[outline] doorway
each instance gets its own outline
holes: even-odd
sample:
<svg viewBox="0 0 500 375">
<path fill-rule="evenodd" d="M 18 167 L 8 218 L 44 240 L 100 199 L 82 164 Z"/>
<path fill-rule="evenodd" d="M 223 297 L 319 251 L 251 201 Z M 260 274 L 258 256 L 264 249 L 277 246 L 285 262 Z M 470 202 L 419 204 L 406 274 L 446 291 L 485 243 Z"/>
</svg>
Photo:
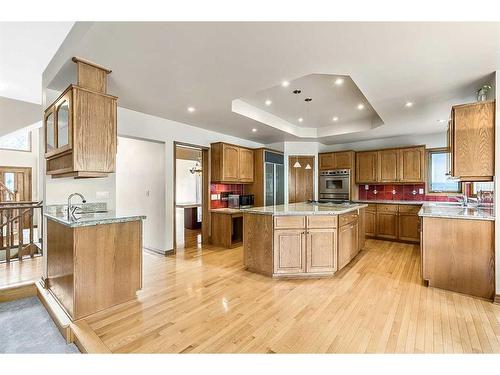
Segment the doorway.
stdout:
<svg viewBox="0 0 500 375">
<path fill-rule="evenodd" d="M 174 187 L 175 191 L 174 196 L 174 247 L 176 250 L 181 249 L 200 249 L 202 243 L 208 243 L 209 231 L 208 192 L 209 188 L 208 183 L 208 160 L 209 150 L 205 147 L 174 142 L 174 158 L 175 162 L 174 175 Z"/>
<path fill-rule="evenodd" d="M 288 184 L 289 196 L 289 203 L 295 203 L 304 202 L 309 200 L 313 200 L 314 192 L 314 164 L 315 156 L 300 156 L 296 155 L 294 156 L 289 156 L 289 162 L 288 166 L 289 172 Z"/>
<path fill-rule="evenodd" d="M 13 201 L 29 202 L 32 198 L 32 171 L 30 167 L 14 167 L 0 166 L 0 202 Z"/>
</svg>

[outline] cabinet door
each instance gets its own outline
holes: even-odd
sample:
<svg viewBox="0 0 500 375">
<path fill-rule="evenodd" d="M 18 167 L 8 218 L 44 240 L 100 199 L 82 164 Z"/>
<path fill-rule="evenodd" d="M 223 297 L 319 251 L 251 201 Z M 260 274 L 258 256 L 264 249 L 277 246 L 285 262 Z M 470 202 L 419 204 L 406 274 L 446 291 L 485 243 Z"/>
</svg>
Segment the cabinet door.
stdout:
<svg viewBox="0 0 500 375">
<path fill-rule="evenodd" d="M 71 147 L 71 131 L 72 127 L 71 114 L 71 99 L 72 91 L 70 90 L 60 99 L 58 101 L 56 105 L 56 120 L 57 130 L 56 134 L 57 138 L 56 146 L 59 151 L 63 151 Z"/>
<path fill-rule="evenodd" d="M 366 227 L 366 209 L 364 208 L 359 210 L 358 219 L 358 233 L 359 235 L 358 240 L 358 244 L 359 250 L 361 250 L 365 247 Z"/>
<path fill-rule="evenodd" d="M 350 259 L 352 260 L 359 252 L 359 223 L 358 221 L 351 224 L 351 234 L 352 238 L 351 243 L 352 243 L 350 255 Z"/>
<path fill-rule="evenodd" d="M 425 147 L 415 147 L 413 148 L 407 148 L 399 150 L 399 182 L 424 182 L 425 178 Z"/>
<path fill-rule="evenodd" d="M 373 152 L 364 152 L 356 153 L 356 182 L 361 183 L 368 183 L 377 182 L 377 151 Z"/>
<path fill-rule="evenodd" d="M 374 211 L 366 211 L 365 214 L 365 234 L 368 236 L 376 236 L 376 212 Z"/>
<path fill-rule="evenodd" d="M 453 107 L 452 116 L 453 125 L 452 129 L 453 149 L 453 176 L 460 177 L 465 181 L 472 181 L 491 180 L 494 173 L 494 140 L 495 136 L 494 132 L 495 120 L 495 102 L 487 102 Z"/>
<path fill-rule="evenodd" d="M 240 148 L 239 151 L 239 180 L 242 182 L 253 182 L 254 178 L 254 166 L 253 151 L 248 149 Z"/>
<path fill-rule="evenodd" d="M 293 230 L 289 230 L 275 230 L 274 235 L 274 274 L 292 274 L 305 272 L 306 266 L 306 256 L 305 229 Z"/>
<path fill-rule="evenodd" d="M 381 238 L 392 239 L 397 239 L 398 235 L 398 214 L 391 212 L 377 212 L 377 237 Z"/>
<path fill-rule="evenodd" d="M 350 169 L 353 167 L 352 164 L 352 154 L 351 150 L 346 152 L 336 152 L 334 156 L 334 165 L 335 169 Z"/>
<path fill-rule="evenodd" d="M 336 269 L 335 251 L 336 239 L 336 229 L 309 229 L 307 233 L 307 248 L 306 255 L 307 261 L 306 272 L 334 272 Z"/>
<path fill-rule="evenodd" d="M 399 150 L 384 150 L 382 151 L 378 151 L 378 181 L 383 182 L 397 182 L 399 179 L 398 161 L 399 157 Z"/>
<path fill-rule="evenodd" d="M 237 182 L 239 174 L 238 172 L 239 166 L 239 147 L 223 144 L 222 149 L 223 158 L 222 163 L 222 177 L 223 175 L 222 181 Z"/>
<path fill-rule="evenodd" d="M 406 214 L 400 213 L 398 220 L 399 222 L 399 239 L 401 240 L 413 242 L 418 243 L 420 238 L 419 231 L 419 219 L 418 215 L 414 214 Z"/>
<path fill-rule="evenodd" d="M 44 121 L 45 125 L 45 152 L 48 153 L 52 152 L 56 148 L 55 123 L 55 118 L 53 108 L 46 110 Z"/>
<path fill-rule="evenodd" d="M 319 154 L 319 169 L 334 169 L 335 167 L 335 154 L 333 153 L 326 153 L 324 154 Z"/>
<path fill-rule="evenodd" d="M 338 251 L 338 268 L 339 270 L 346 266 L 350 262 L 351 258 L 351 254 L 353 246 L 353 235 L 352 231 L 353 225 L 349 224 L 343 226 L 339 228 Z"/>
</svg>

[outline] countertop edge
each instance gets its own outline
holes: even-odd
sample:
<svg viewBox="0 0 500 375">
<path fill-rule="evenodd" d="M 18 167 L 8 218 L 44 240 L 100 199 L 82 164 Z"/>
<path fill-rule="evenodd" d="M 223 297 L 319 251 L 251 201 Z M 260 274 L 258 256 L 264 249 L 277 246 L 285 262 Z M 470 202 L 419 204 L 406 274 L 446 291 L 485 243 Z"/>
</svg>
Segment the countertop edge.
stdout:
<svg viewBox="0 0 500 375">
<path fill-rule="evenodd" d="M 117 223 L 131 222 L 132 221 L 142 220 L 146 218 L 146 216 L 142 215 L 125 216 L 121 217 L 111 218 L 103 218 L 101 219 L 97 218 L 94 220 L 90 220 L 83 222 L 74 221 L 76 222 L 69 222 L 66 220 L 48 213 L 44 213 L 44 217 L 71 228 L 80 227 L 101 225 Z"/>
<path fill-rule="evenodd" d="M 327 211 L 300 211 L 278 212 L 271 212 L 253 211 L 250 209 L 243 209 L 240 211 L 244 214 L 247 213 L 259 215 L 278 216 L 331 216 L 344 214 L 364 208 L 368 207 L 368 204 L 357 203 L 357 206 L 344 209 L 345 210 Z"/>
</svg>

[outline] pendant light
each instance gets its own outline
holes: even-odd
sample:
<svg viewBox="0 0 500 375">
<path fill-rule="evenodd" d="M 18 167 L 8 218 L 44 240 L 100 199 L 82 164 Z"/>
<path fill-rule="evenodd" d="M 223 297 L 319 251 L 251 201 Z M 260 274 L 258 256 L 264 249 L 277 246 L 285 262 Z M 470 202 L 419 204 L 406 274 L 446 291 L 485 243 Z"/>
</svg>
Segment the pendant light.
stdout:
<svg viewBox="0 0 500 375">
<path fill-rule="evenodd" d="M 312 169 L 310 164 L 308 163 L 305 168 L 307 170 L 308 170 Z"/>
<path fill-rule="evenodd" d="M 295 168 L 301 168 L 301 165 L 298 160 L 298 156 L 296 156 L 296 161 L 293 166 Z"/>
</svg>

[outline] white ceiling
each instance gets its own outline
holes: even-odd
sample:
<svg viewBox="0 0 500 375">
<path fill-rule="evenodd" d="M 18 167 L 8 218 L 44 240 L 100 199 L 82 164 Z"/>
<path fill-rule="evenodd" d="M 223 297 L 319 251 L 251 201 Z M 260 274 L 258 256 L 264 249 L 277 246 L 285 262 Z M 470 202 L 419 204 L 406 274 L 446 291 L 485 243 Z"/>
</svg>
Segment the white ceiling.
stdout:
<svg viewBox="0 0 500 375">
<path fill-rule="evenodd" d="M 74 22 L 0 22 L 0 96 L 32 103 L 41 104 L 42 73 L 66 36 Z"/>
<path fill-rule="evenodd" d="M 286 140 L 317 140 L 326 144 L 340 143 L 402 135 L 444 131 L 446 124 L 437 121 L 448 118 L 451 105 L 473 100 L 475 91 L 481 85 L 491 81 L 492 73 L 500 68 L 500 23 L 377 23 L 347 22 L 211 23 L 163 22 L 149 23 L 106 22 L 94 23 L 78 38 L 67 38 L 59 57 L 68 61 L 72 55 L 81 56 L 113 69 L 110 79 L 109 92 L 119 97 L 119 106 L 264 143 Z M 384 122 L 378 127 L 353 129 L 332 135 L 318 131 L 316 138 L 286 126 L 274 127 L 232 112 L 233 100 L 240 98 L 251 98 L 255 93 L 278 85 L 284 80 L 291 81 L 310 74 L 349 75 Z M 192 114 L 186 110 L 190 105 L 197 109 Z M 407 101 L 414 102 L 413 108 L 404 107 Z M 54 82 L 68 82 L 57 76 Z M 252 134 L 251 128 L 259 130 Z"/>
</svg>

